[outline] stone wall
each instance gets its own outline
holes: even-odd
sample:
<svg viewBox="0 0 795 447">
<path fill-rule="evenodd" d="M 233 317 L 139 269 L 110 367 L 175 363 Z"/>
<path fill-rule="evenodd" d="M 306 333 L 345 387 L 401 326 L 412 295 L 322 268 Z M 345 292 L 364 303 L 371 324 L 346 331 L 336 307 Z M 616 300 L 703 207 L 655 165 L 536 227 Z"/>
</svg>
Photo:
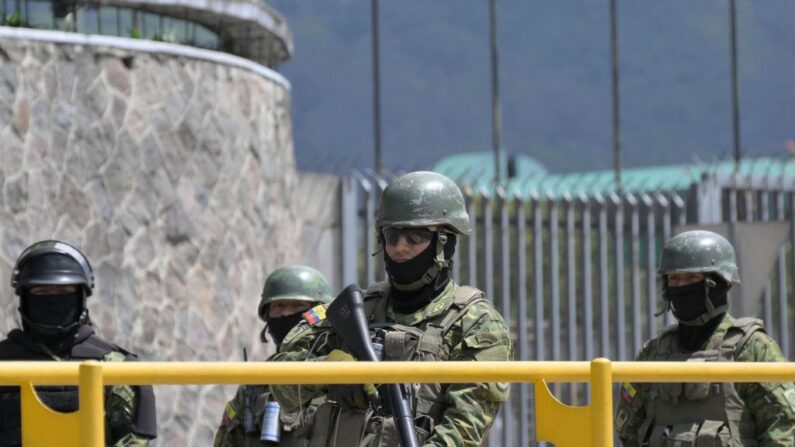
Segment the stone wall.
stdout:
<svg viewBox="0 0 795 447">
<path fill-rule="evenodd" d="M 81 246 L 95 268 L 97 289 L 88 302 L 92 318 L 101 336 L 137 353 L 145 360 L 241 360 L 241 346 L 248 346 L 251 358 L 263 359 L 268 348 L 259 342 L 260 323 L 255 312 L 266 272 L 285 263 L 301 261 L 300 226 L 291 198 L 297 182 L 292 152 L 289 84 L 247 69 L 158 51 L 143 53 L 120 47 L 0 38 L 0 285 L 7 287 L 1 297 L 0 331 L 4 333 L 18 325 L 16 298 L 7 285 L 14 260 L 24 247 L 39 239 L 58 238 Z M 233 387 L 157 386 L 159 446 L 208 445 Z"/>
</svg>

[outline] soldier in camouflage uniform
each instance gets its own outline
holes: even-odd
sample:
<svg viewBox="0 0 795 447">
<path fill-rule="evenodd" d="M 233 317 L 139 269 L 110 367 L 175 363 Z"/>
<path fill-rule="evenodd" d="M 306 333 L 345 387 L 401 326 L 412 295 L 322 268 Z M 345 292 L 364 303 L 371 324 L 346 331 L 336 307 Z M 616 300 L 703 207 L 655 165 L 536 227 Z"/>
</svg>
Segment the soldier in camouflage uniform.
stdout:
<svg viewBox="0 0 795 447">
<path fill-rule="evenodd" d="M 461 191 L 449 178 L 432 172 L 413 172 L 394 179 L 385 190 L 381 199 L 376 225 L 377 235 L 383 250 L 389 281 L 370 286 L 364 293 L 365 313 L 372 328 L 386 331 L 383 356 L 385 360 L 442 361 L 508 361 L 512 359 L 511 336 L 502 318 L 479 290 L 457 284 L 451 279 L 450 270 L 457 237 L 471 233 L 470 221 Z M 475 447 L 481 445 L 501 405 L 508 398 L 508 383 L 472 383 L 468 384 L 410 384 L 410 403 L 419 440 L 423 446 Z M 310 446 L 340 447 L 399 446 L 394 420 L 368 405 L 368 397 L 375 394 L 373 385 L 344 385 L 272 386 L 273 393 L 284 409 L 296 411 L 318 396 L 328 396 L 329 402 L 317 409 Z M 343 348 L 343 343 L 324 318 L 325 308 L 317 307 L 306 313 L 305 320 L 288 335 L 274 361 L 350 361 L 356 359 Z"/>
<path fill-rule="evenodd" d="M 260 439 L 263 428 L 263 418 L 266 405 L 273 400 L 268 385 L 245 385 L 239 387 L 235 396 L 225 407 L 221 424 L 215 436 L 215 447 L 253 447 L 269 445 L 278 445 L 284 447 L 303 447 L 307 445 L 312 413 L 321 402 L 310 406 L 302 411 L 280 411 L 281 434 L 279 443 L 267 443 Z M 263 342 L 267 341 L 268 332 L 278 348 L 286 335 L 301 319 L 303 312 L 314 305 L 329 303 L 332 298 L 330 288 L 324 276 L 317 270 L 303 266 L 286 266 L 278 269 L 271 273 L 266 280 L 258 311 L 259 317 L 267 324 L 260 335 Z"/>
<path fill-rule="evenodd" d="M 86 302 L 94 287 L 94 274 L 86 257 L 74 246 L 58 241 L 42 241 L 29 246 L 18 258 L 12 274 L 11 285 L 20 299 L 19 311 L 22 321 L 22 330 L 12 330 L 0 344 L 0 360 L 73 361 L 95 360 L 108 361 L 135 361 L 135 355 L 98 337 L 90 323 Z M 106 444 L 114 446 L 145 446 L 156 437 L 155 400 L 151 386 L 134 386 L 119 385 L 105 388 L 105 426 Z M 0 387 L 0 445 L 10 447 L 21 446 L 20 387 Z M 73 386 L 36 386 L 36 391 L 43 403 L 56 411 L 73 412 L 78 410 L 78 389 Z"/>
<path fill-rule="evenodd" d="M 699 446 L 733 447 L 744 446 L 795 446 L 795 387 L 791 383 L 678 383 L 637 384 L 623 383 L 614 422 L 624 446 L 674 446 L 678 447 Z M 679 322 L 643 345 L 637 361 L 704 361 L 773 362 L 786 361 L 776 342 L 767 335 L 760 320 L 752 318 L 734 318 L 728 314 L 727 292 L 733 284 L 740 283 L 733 247 L 726 239 L 709 231 L 689 231 L 673 237 L 664 245 L 659 271 L 663 279 L 666 311 L 669 307 Z"/>
</svg>

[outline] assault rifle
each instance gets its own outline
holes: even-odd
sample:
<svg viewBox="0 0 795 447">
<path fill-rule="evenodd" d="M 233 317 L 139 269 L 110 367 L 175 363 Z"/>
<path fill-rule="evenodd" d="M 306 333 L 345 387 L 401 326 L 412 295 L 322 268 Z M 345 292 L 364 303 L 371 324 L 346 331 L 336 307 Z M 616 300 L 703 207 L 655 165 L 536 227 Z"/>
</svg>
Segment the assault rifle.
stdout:
<svg viewBox="0 0 795 447">
<path fill-rule="evenodd" d="M 363 297 L 360 289 L 357 285 L 353 284 L 346 287 L 334 300 L 326 311 L 326 317 L 336 331 L 342 338 L 346 346 L 356 358 L 362 361 L 381 361 L 375 351 L 369 333 L 367 321 L 364 312 Z M 419 447 L 419 442 L 415 431 L 407 396 L 401 384 L 388 384 L 387 389 L 388 399 L 401 442 L 402 447 Z"/>
</svg>

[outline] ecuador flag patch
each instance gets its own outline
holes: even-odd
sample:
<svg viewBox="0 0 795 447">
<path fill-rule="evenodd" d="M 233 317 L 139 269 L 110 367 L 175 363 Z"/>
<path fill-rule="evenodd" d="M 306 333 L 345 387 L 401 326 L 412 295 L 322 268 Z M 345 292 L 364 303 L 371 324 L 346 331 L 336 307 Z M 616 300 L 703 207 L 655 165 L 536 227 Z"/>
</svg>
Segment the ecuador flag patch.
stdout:
<svg viewBox="0 0 795 447">
<path fill-rule="evenodd" d="M 326 318 L 326 308 L 322 305 L 318 305 L 304 313 L 303 317 L 307 322 L 311 327 Z"/>
<path fill-rule="evenodd" d="M 627 404 L 631 405 L 637 393 L 636 388 L 630 383 L 624 382 L 621 387 L 620 392 L 620 396 Z"/>
</svg>

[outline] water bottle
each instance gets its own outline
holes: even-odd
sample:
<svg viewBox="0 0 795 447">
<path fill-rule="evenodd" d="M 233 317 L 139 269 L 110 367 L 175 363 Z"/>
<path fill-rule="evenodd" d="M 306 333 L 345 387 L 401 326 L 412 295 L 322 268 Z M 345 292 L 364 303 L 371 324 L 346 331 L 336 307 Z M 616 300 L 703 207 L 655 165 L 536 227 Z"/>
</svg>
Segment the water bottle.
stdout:
<svg viewBox="0 0 795 447">
<path fill-rule="evenodd" d="M 260 435 L 260 440 L 269 445 L 277 445 L 280 441 L 280 406 L 274 399 L 266 403 L 262 421 L 262 429 Z"/>
</svg>

